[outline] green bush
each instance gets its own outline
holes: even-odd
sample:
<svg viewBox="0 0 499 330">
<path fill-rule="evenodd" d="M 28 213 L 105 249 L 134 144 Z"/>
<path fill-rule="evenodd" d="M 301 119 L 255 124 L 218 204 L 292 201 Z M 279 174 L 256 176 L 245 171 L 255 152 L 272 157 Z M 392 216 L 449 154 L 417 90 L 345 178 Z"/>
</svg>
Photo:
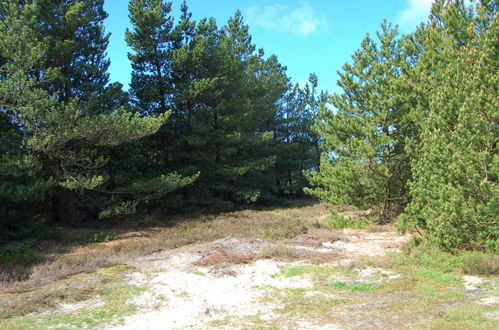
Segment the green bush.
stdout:
<svg viewBox="0 0 499 330">
<path fill-rule="evenodd" d="M 89 235 L 80 241 L 81 244 L 86 245 L 88 244 L 105 242 L 112 240 L 116 235 L 116 232 L 110 231 L 102 231 L 100 232 L 94 233 Z"/>
<path fill-rule="evenodd" d="M 35 259 L 34 249 L 36 244 L 36 240 L 27 240 L 25 241 L 13 243 L 3 247 L 0 247 L 0 267 L 8 269 L 18 266 L 25 266 L 33 262 Z"/>
<path fill-rule="evenodd" d="M 352 228 L 357 229 L 365 229 L 369 226 L 370 220 L 366 218 L 358 220 L 357 220 L 353 218 L 343 216 L 333 212 L 329 221 L 328 224 L 331 228 L 336 229 Z"/>
</svg>

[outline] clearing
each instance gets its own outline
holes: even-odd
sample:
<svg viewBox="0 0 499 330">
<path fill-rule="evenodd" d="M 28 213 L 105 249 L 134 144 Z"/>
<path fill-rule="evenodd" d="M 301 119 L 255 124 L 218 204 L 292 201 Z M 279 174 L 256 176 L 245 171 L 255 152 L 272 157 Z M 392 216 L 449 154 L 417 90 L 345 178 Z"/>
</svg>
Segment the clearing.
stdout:
<svg viewBox="0 0 499 330">
<path fill-rule="evenodd" d="M 437 260 L 418 263 L 399 252 L 403 245 L 410 240 L 410 236 L 400 236 L 392 226 L 369 226 L 365 229 L 333 230 L 328 224 L 331 208 L 324 205 L 302 203 L 294 207 L 259 211 L 238 211 L 215 216 L 203 216 L 193 220 L 177 219 L 167 226 L 143 228 L 139 231 L 123 231 L 106 240 L 69 248 L 51 247 L 54 252 L 53 259 L 32 269 L 30 277 L 25 282 L 5 283 L 0 294 L 0 328 L 5 329 L 89 328 L 108 329 L 353 329 L 359 328 L 400 329 L 404 328 L 499 329 L 499 281 L 497 276 L 471 276 L 449 269 L 453 266 Z M 349 208 L 338 210 L 343 214 L 360 220 L 365 214 Z"/>
</svg>

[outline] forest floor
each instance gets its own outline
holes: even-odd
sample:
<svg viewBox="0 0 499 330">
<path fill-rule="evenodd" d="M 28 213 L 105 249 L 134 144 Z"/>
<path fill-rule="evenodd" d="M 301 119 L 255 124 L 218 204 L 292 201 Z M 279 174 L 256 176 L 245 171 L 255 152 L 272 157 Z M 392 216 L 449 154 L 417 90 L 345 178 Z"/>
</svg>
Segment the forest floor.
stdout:
<svg viewBox="0 0 499 330">
<path fill-rule="evenodd" d="M 453 329 L 499 329 L 499 278 L 495 276 L 472 276 L 453 270 L 445 264 L 416 263 L 399 251 L 411 237 L 399 235 L 393 227 L 371 225 L 364 229 L 333 230 L 328 224 L 331 209 L 325 205 L 305 203 L 294 207 L 259 211 L 241 211 L 192 219 L 178 219 L 166 226 L 145 228 L 139 231 L 122 231 L 105 241 L 68 248 L 53 248 L 55 257 L 32 270 L 31 276 L 24 282 L 4 283 L 0 292 L 0 329 L 90 328 L 111 329 L 355 329 L 365 328 L 388 329 L 418 328 Z M 351 208 L 339 209 L 344 216 L 360 219 L 364 214 Z"/>
</svg>

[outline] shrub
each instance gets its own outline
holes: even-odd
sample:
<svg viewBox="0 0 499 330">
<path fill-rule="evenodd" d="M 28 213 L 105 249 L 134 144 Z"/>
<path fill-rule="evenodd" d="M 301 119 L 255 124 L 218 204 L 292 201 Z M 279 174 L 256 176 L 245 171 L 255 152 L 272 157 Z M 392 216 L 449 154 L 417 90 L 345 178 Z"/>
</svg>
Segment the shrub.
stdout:
<svg viewBox="0 0 499 330">
<path fill-rule="evenodd" d="M 81 240 L 81 244 L 86 245 L 88 244 L 105 242 L 112 240 L 116 235 L 116 233 L 112 231 L 103 231 L 95 233 L 89 235 L 83 239 Z"/>
<path fill-rule="evenodd" d="M 369 219 L 365 218 L 363 219 L 357 220 L 353 218 L 343 216 L 333 212 L 329 221 L 329 226 L 334 229 L 352 228 L 357 229 L 366 229 L 370 223 Z"/>
<path fill-rule="evenodd" d="M 8 269 L 13 268 L 17 266 L 25 266 L 33 262 L 35 258 L 34 252 L 34 248 L 36 244 L 36 240 L 28 240 L 20 242 L 16 242 L 0 248 L 0 266 Z"/>
<path fill-rule="evenodd" d="M 465 274 L 488 275 L 499 275 L 499 256 L 495 255 L 475 252 L 470 254 L 469 254 L 464 257 L 462 268 Z"/>
</svg>

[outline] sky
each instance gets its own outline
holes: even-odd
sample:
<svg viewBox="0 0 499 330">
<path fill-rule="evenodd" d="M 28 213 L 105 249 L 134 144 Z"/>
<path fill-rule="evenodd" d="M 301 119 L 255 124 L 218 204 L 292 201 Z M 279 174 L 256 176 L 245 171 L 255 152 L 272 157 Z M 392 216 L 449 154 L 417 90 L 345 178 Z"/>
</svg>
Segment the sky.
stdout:
<svg viewBox="0 0 499 330">
<path fill-rule="evenodd" d="M 419 23 L 428 17 L 433 0 L 249 0 L 187 0 L 188 5 L 195 21 L 207 17 L 214 17 L 220 27 L 239 9 L 250 28 L 250 33 L 257 48 L 263 48 L 266 55 L 276 54 L 281 64 L 287 66 L 289 76 L 293 82 L 305 83 L 310 73 L 315 72 L 319 79 L 319 88 L 333 92 L 340 92 L 336 84 L 338 77 L 337 72 L 345 62 L 350 61 L 351 56 L 367 33 L 374 36 L 384 18 L 398 25 L 400 33 L 411 33 Z M 127 56 L 129 50 L 124 40 L 125 29 L 131 26 L 128 17 L 127 0 L 105 0 L 105 8 L 109 15 L 105 23 L 106 31 L 111 33 L 108 55 L 111 61 L 110 71 L 111 81 L 120 81 L 127 90 L 130 80 L 131 66 Z M 178 18 L 182 0 L 173 0 L 173 17 Z"/>
</svg>

